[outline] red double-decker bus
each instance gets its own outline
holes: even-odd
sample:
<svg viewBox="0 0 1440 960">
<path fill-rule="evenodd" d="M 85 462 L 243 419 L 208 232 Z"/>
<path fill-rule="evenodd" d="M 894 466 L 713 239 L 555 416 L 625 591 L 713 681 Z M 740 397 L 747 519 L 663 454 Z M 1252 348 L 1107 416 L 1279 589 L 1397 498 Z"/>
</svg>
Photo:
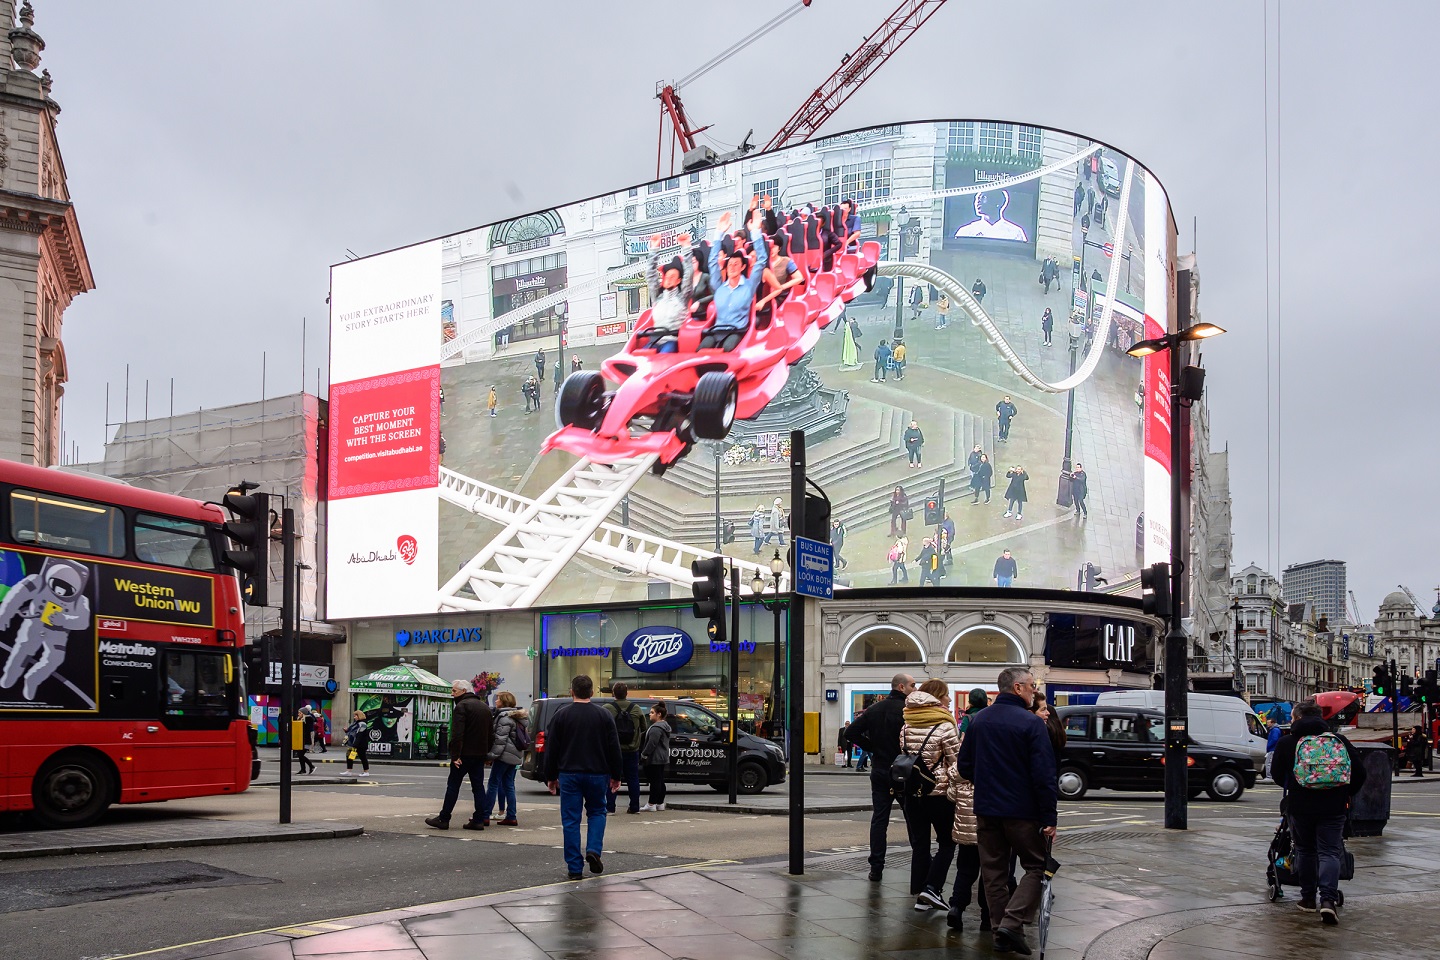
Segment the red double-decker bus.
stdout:
<svg viewBox="0 0 1440 960">
<path fill-rule="evenodd" d="M 243 610 L 237 578 L 222 562 L 224 513 L 215 505 L 135 488 L 112 480 L 0 461 L 0 810 L 27 811 L 44 826 L 67 827 L 93 823 L 113 803 L 139 803 L 245 791 L 252 776 L 252 748 L 242 671 L 244 648 Z"/>
</svg>

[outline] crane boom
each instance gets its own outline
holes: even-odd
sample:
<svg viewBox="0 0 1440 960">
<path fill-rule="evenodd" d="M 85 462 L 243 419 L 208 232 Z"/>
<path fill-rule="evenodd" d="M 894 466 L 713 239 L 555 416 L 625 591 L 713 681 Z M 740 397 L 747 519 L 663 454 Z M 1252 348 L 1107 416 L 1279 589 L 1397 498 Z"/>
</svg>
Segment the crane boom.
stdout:
<svg viewBox="0 0 1440 960">
<path fill-rule="evenodd" d="M 860 45 L 854 52 L 844 57 L 839 68 L 816 89 L 764 148 L 768 151 L 808 139 L 944 4 L 946 0 L 905 0 Z"/>
<path fill-rule="evenodd" d="M 1410 600 L 1422 619 L 1425 617 L 1425 611 L 1415 595 L 1410 589 L 1403 584 L 1400 584 L 1399 587 L 1406 595 Z"/>
</svg>

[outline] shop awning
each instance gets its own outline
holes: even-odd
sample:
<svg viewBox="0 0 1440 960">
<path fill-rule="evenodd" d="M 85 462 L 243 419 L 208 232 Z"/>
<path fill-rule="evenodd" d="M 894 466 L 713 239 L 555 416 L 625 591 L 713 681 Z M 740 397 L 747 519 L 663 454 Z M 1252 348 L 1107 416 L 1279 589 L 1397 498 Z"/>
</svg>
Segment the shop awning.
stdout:
<svg viewBox="0 0 1440 960">
<path fill-rule="evenodd" d="M 450 684 L 439 677 L 412 664 L 399 664 L 386 667 L 351 681 L 349 685 L 351 690 L 382 693 L 431 694 L 450 694 Z"/>
</svg>

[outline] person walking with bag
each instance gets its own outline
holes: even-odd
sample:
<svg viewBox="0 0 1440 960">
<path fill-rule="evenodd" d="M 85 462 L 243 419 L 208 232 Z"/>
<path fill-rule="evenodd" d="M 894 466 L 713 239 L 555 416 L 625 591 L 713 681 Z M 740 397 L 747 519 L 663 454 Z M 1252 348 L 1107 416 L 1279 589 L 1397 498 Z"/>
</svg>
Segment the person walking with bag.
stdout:
<svg viewBox="0 0 1440 960">
<path fill-rule="evenodd" d="M 639 754 L 649 788 L 648 802 L 640 808 L 641 812 L 661 812 L 665 811 L 666 777 L 669 761 L 670 739 L 672 730 L 666 719 L 668 709 L 663 701 L 656 701 L 651 707 L 643 745 Z"/>
<path fill-rule="evenodd" d="M 908 834 L 912 851 L 910 892 L 916 896 L 915 910 L 949 909 L 943 890 L 955 850 L 953 835 L 955 804 L 947 795 L 951 779 L 956 776 L 956 761 L 960 746 L 958 730 L 948 706 L 949 694 L 947 685 L 939 679 L 929 679 L 906 698 L 900 742 L 903 755 L 914 758 L 914 765 L 907 779 L 905 810 Z M 931 853 L 931 832 L 937 841 L 937 852 Z"/>
<path fill-rule="evenodd" d="M 354 763 L 358 760 L 361 764 L 363 773 L 369 774 L 368 755 L 369 738 L 365 712 L 357 709 L 353 714 L 352 722 L 345 730 L 346 760 L 346 772 L 341 776 L 350 777 L 358 776 L 354 771 Z"/>
<path fill-rule="evenodd" d="M 1338 925 L 1339 882 L 1344 855 L 1343 834 L 1351 799 L 1365 785 L 1366 773 L 1360 756 L 1347 739 L 1332 731 L 1316 701 L 1309 699 L 1295 705 L 1290 732 L 1277 743 L 1272 763 L 1272 772 L 1284 791 L 1281 809 L 1290 821 L 1295 853 L 1295 870 L 1301 884 L 1300 910 L 1318 912 L 1325 925 Z"/>
<path fill-rule="evenodd" d="M 910 500 L 903 486 L 897 485 L 893 490 L 889 505 L 890 527 L 889 535 L 892 537 L 905 535 L 908 522 L 913 515 L 910 505 Z"/>
<path fill-rule="evenodd" d="M 1010 667 L 1000 673 L 996 701 L 973 717 L 960 748 L 957 763 L 958 774 L 973 783 L 981 870 L 993 924 L 996 950 L 1031 954 L 1022 928 L 1036 919 L 1049 846 L 1056 834 L 1058 795 L 1056 757 L 1044 722 L 1030 710 L 1037 689 L 1032 672 L 1026 667 Z M 1017 856 L 1023 876 L 1012 893 L 1009 887 L 1011 855 Z"/>
<path fill-rule="evenodd" d="M 892 578 L 889 584 L 894 585 L 898 581 L 908 584 L 908 572 L 906 568 L 908 549 L 908 539 L 902 535 L 895 542 L 888 554 L 888 558 L 891 564 L 891 570 Z"/>
<path fill-rule="evenodd" d="M 504 817 L 499 823 L 505 826 L 518 826 L 515 776 L 529 743 L 526 725 L 527 712 L 517 707 L 515 695 L 508 691 L 500 691 L 495 696 L 496 708 L 493 741 L 488 757 L 492 765 L 480 821 L 483 826 L 490 826 L 492 813 L 498 804 L 503 807 Z"/>
<path fill-rule="evenodd" d="M 873 758 L 870 773 L 872 808 L 869 838 L 870 851 L 868 879 L 873 882 L 881 882 L 886 860 L 889 822 L 894 803 L 900 802 L 903 811 L 904 801 L 893 793 L 891 777 L 893 764 L 900 751 L 900 735 L 904 722 L 903 713 L 908 695 L 915 689 L 913 676 L 900 672 L 892 677 L 890 694 L 884 699 L 871 705 L 854 718 L 848 730 L 849 742 L 860 748 Z"/>
<path fill-rule="evenodd" d="M 912 419 L 907 429 L 902 436 L 902 440 L 907 452 L 910 468 L 920 468 L 923 463 L 923 448 L 925 440 L 923 432 L 918 425 L 918 421 Z"/>
<path fill-rule="evenodd" d="M 637 814 L 640 808 L 640 765 L 639 752 L 644 738 L 645 716 L 641 709 L 628 699 L 628 685 L 623 682 L 615 682 L 612 687 L 613 701 L 603 707 L 614 719 L 621 750 L 623 779 L 628 789 L 628 799 L 627 814 Z M 613 790 L 608 799 L 607 812 L 616 813 L 617 791 Z"/>
</svg>

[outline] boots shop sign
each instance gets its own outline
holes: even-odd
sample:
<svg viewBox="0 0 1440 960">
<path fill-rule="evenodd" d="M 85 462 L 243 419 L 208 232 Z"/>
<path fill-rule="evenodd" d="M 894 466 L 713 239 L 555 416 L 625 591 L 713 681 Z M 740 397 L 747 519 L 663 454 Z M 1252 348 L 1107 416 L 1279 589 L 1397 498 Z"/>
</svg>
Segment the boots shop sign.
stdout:
<svg viewBox="0 0 1440 960">
<path fill-rule="evenodd" d="M 639 672 L 657 674 L 669 673 L 684 667 L 692 658 L 694 647 L 693 640 L 683 631 L 672 627 L 652 626 L 642 628 L 631 633 L 624 639 L 621 649 L 622 659 L 627 666 Z"/>
</svg>

